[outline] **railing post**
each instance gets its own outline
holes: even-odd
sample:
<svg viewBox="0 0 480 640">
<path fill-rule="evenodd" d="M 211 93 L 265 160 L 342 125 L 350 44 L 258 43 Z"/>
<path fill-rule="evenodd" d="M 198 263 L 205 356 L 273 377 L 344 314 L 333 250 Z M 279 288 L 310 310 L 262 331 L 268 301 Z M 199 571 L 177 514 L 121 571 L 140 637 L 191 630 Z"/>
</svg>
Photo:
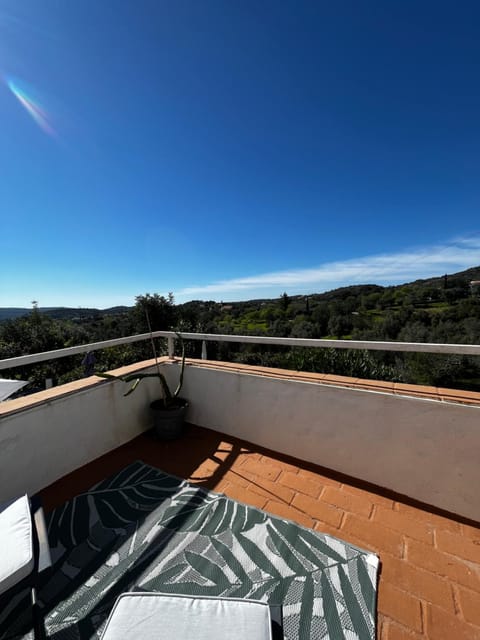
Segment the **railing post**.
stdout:
<svg viewBox="0 0 480 640">
<path fill-rule="evenodd" d="M 202 342 L 201 360 L 207 360 L 207 349 L 206 342 L 204 339 Z"/>
<path fill-rule="evenodd" d="M 174 339 L 173 337 L 169 337 L 167 338 L 168 344 L 168 355 L 170 359 L 173 359 L 174 357 L 175 348 L 174 345 Z"/>
</svg>

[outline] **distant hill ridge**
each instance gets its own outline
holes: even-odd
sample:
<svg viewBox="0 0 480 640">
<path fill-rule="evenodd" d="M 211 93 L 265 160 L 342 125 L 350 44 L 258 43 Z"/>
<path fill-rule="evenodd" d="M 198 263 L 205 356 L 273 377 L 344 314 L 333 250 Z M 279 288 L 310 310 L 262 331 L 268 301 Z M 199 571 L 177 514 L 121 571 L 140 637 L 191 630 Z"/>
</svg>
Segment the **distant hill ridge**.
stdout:
<svg viewBox="0 0 480 640">
<path fill-rule="evenodd" d="M 411 286 L 421 286 L 430 287 L 443 286 L 445 275 L 434 277 L 397 285 L 384 286 L 372 284 L 356 284 L 331 290 L 326 292 L 309 294 L 309 297 L 313 297 L 319 300 L 331 301 L 337 298 L 341 299 L 352 293 L 363 293 L 367 294 L 372 292 Z M 133 307 L 123 306 L 116 306 L 107 309 L 58 307 L 39 307 L 38 311 L 55 319 L 73 320 L 78 319 L 92 319 L 110 315 L 120 315 L 129 311 Z M 21 317 L 32 313 L 32 308 L 5 307 L 0 308 L 0 321 Z M 447 280 L 460 279 L 465 281 L 480 280 L 480 265 L 463 271 L 447 275 Z M 275 299 L 269 298 L 246 301 L 229 301 L 221 304 L 269 303 Z M 290 295 L 291 300 L 305 298 L 305 295 Z"/>
<path fill-rule="evenodd" d="M 126 312 L 132 307 L 124 306 L 116 306 L 107 309 L 85 308 L 55 307 L 39 307 L 38 311 L 55 319 L 85 319 L 99 317 L 109 315 L 118 315 Z M 9 319 L 13 319 L 27 315 L 31 313 L 33 309 L 29 308 L 6 307 L 0 309 L 0 321 Z"/>
</svg>

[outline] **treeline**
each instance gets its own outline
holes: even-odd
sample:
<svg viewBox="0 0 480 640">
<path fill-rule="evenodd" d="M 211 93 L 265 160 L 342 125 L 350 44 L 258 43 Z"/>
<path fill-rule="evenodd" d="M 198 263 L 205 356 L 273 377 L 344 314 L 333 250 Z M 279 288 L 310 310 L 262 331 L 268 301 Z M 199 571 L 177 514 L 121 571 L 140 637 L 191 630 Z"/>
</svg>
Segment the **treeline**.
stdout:
<svg viewBox="0 0 480 640">
<path fill-rule="evenodd" d="M 286 292 L 278 298 L 229 303 L 197 301 L 176 305 L 171 294 L 167 297 L 147 294 L 137 297 L 134 308 L 65 319 L 42 313 L 35 305 L 29 316 L 0 322 L 0 359 L 148 332 L 147 312 L 152 330 L 172 329 L 187 332 L 308 338 L 332 338 L 368 340 L 480 344 L 480 291 L 471 282 L 480 279 L 480 267 L 460 274 L 393 287 L 370 285 L 350 286 L 322 294 L 290 297 Z M 478 357 L 448 356 L 350 350 L 319 349 L 212 342 L 208 346 L 208 359 L 228 360 L 251 364 L 431 385 L 480 390 L 480 365 Z M 3 372 L 3 377 L 15 377 L 31 380 L 30 390 L 43 387 L 47 378 L 58 384 L 84 376 L 87 368 L 83 356 L 73 356 L 31 367 Z M 146 342 L 108 349 L 95 353 L 94 370 L 106 370 L 151 357 L 151 346 Z M 191 340 L 186 346 L 189 357 L 200 357 L 201 343 Z M 165 352 L 164 340 L 158 342 L 158 351 Z"/>
<path fill-rule="evenodd" d="M 371 285 L 347 287 L 323 294 L 290 297 L 285 293 L 277 300 L 263 300 L 221 305 L 213 303 L 193 302 L 184 305 L 189 311 L 190 322 L 184 315 L 185 329 L 215 333 L 250 335 L 265 335 L 285 337 L 474 344 L 480 344 L 480 296 L 467 275 L 394 287 L 382 287 Z M 480 358 L 453 355 L 415 354 L 350 350 L 287 348 L 252 345 L 235 345 L 218 343 L 209 347 L 209 358 L 227 359 L 252 364 L 412 383 L 480 390 Z"/>
</svg>

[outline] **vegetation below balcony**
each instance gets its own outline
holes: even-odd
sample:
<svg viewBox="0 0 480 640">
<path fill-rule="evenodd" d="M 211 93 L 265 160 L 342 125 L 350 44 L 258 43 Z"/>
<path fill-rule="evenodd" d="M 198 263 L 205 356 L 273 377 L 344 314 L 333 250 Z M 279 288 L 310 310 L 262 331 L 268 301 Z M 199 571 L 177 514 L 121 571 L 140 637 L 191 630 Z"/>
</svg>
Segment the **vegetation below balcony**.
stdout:
<svg viewBox="0 0 480 640">
<path fill-rule="evenodd" d="M 469 285 L 471 281 L 480 278 L 480 267 L 457 274 L 398 286 L 356 285 L 320 294 L 289 296 L 286 292 L 280 298 L 228 303 L 198 300 L 175 306 L 173 296 L 164 297 L 157 294 L 138 296 L 135 307 L 100 310 L 56 309 L 40 310 L 36 305 L 22 316 L 15 309 L 12 318 L 0 322 L 0 359 L 147 332 L 144 309 L 148 308 L 153 330 L 175 329 L 180 331 L 301 338 L 335 338 L 365 340 L 472 344 L 480 344 L 480 294 Z M 208 349 L 208 358 L 249 364 L 384 380 L 480 391 L 480 367 L 477 357 L 413 353 L 408 354 L 327 349 L 318 350 L 290 347 L 211 342 Z M 31 381 L 31 389 L 43 387 L 45 378 L 51 378 L 58 384 L 82 377 L 85 373 L 82 356 L 72 356 L 44 364 L 4 372 L 5 377 L 25 378 Z M 104 371 L 150 357 L 149 344 L 138 343 L 114 347 L 96 353 L 95 369 Z M 186 344 L 188 357 L 201 357 L 201 343 Z M 160 344 L 160 352 L 165 352 L 165 344 Z"/>
</svg>

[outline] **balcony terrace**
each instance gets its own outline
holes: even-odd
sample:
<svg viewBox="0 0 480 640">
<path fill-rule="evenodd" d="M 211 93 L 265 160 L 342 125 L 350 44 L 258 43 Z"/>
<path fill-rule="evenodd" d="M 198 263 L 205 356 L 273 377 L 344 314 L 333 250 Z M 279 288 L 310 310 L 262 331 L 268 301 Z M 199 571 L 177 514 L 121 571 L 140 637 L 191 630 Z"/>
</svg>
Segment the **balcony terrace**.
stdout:
<svg viewBox="0 0 480 640">
<path fill-rule="evenodd" d="M 192 402 L 186 436 L 175 442 L 159 442 L 152 437 L 147 406 L 154 393 L 151 381 L 124 400 L 122 383 L 89 378 L 0 404 L 0 501 L 24 491 L 39 492 L 48 511 L 137 459 L 240 501 L 376 552 L 380 557 L 377 636 L 383 640 L 422 639 L 480 639 L 480 470 L 478 460 L 480 394 L 450 390 L 193 360 L 186 366 L 184 394 Z M 178 374 L 178 363 L 166 357 L 160 363 L 169 379 Z M 121 369 L 123 373 L 151 368 L 151 360 Z"/>
</svg>

